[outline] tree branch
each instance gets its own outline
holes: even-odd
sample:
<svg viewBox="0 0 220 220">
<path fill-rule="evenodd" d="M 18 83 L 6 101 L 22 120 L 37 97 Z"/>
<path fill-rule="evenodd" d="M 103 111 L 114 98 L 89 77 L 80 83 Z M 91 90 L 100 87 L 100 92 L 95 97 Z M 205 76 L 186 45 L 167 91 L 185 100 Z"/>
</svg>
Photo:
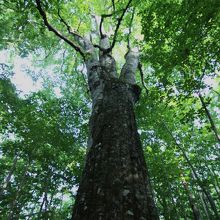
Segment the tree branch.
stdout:
<svg viewBox="0 0 220 220">
<path fill-rule="evenodd" d="M 90 35 L 91 37 L 93 33 L 94 34 L 99 38 L 100 36 L 99 29 L 99 25 L 97 20 L 97 16 L 91 13 L 92 21 L 93 19 L 92 25 L 94 25 L 94 29 L 92 26 L 92 29 L 90 33 Z M 90 41 L 92 42 L 92 37 Z"/>
<path fill-rule="evenodd" d="M 217 129 L 210 113 L 202 96 L 200 92 L 199 91 L 198 95 L 201 102 L 202 106 L 204 109 L 207 117 L 208 117 L 211 127 L 211 128 L 213 131 L 218 142 L 220 143 L 220 137 L 219 137 Z"/>
<path fill-rule="evenodd" d="M 57 30 L 48 22 L 46 14 L 42 8 L 41 5 L 41 1 L 39 0 L 35 0 L 37 5 L 37 8 L 43 20 L 45 25 L 48 29 L 50 31 L 51 31 L 57 36 L 63 40 L 76 50 L 76 51 L 80 53 L 80 54 L 83 58 L 84 60 L 85 58 L 85 56 L 83 52 L 80 47 L 63 35 Z"/>
<path fill-rule="evenodd" d="M 74 36 L 75 37 L 76 36 L 80 38 L 82 38 L 82 37 L 79 33 L 75 32 L 72 31 L 71 27 L 63 18 L 60 13 L 60 9 L 58 7 L 58 17 L 59 17 L 61 22 L 66 26 L 67 30 L 69 33 L 70 34 Z"/>
<path fill-rule="evenodd" d="M 99 27 L 99 30 L 101 38 L 104 38 L 105 34 L 104 36 L 102 29 L 102 25 L 104 21 L 105 18 L 110 17 L 114 15 L 114 13 L 110 13 L 112 14 L 103 14 L 101 15 L 101 19 Z"/>
<path fill-rule="evenodd" d="M 112 0 L 112 5 L 114 13 L 115 11 L 115 4 L 114 0 Z"/>
<path fill-rule="evenodd" d="M 149 92 L 145 84 L 144 80 L 144 76 L 142 68 L 142 65 L 139 61 L 138 66 L 138 67 L 140 74 L 141 78 L 141 82 L 143 86 L 146 91 L 147 95 Z"/>
<path fill-rule="evenodd" d="M 99 30 L 101 38 L 105 37 L 104 36 L 102 30 L 102 26 L 104 19 L 103 15 L 102 17 L 101 15 L 101 22 L 100 20 Z"/>
<path fill-rule="evenodd" d="M 131 19 L 129 25 L 129 31 L 127 39 L 127 43 L 128 45 L 127 46 L 129 51 L 131 49 L 130 45 L 130 41 L 131 29 L 134 17 L 135 11 L 135 10 L 134 8 L 132 14 Z"/>
<path fill-rule="evenodd" d="M 103 34 L 102 27 L 103 21 L 104 23 L 104 18 L 110 17 L 117 13 L 118 12 L 123 11 L 121 16 L 119 17 L 116 27 L 113 38 L 112 44 L 109 48 L 105 49 L 96 44 L 92 46 L 95 46 L 93 47 L 98 48 L 105 53 L 107 53 L 111 52 L 115 45 L 117 37 L 118 31 L 124 16 L 132 1 L 133 0 L 129 0 L 129 1 L 126 6 L 123 10 L 119 10 L 116 12 L 115 10 L 113 13 L 109 14 L 105 14 L 101 15 L 101 19 L 99 27 L 99 31 L 102 39 L 103 38 L 105 37 L 105 34 Z"/>
<path fill-rule="evenodd" d="M 121 16 L 119 17 L 118 22 L 116 26 L 116 28 L 114 34 L 112 43 L 111 47 L 106 50 L 105 52 L 108 53 L 114 48 L 116 42 L 118 31 L 119 29 L 124 16 L 132 1 L 133 0 L 129 0 L 126 6 L 123 11 Z"/>
</svg>

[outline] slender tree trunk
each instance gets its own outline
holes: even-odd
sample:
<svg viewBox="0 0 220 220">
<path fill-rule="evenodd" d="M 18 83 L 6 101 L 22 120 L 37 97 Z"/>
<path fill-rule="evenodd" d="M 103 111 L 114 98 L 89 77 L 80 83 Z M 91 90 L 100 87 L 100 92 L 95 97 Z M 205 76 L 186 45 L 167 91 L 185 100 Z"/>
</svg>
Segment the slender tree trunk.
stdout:
<svg viewBox="0 0 220 220">
<path fill-rule="evenodd" d="M 210 220 L 210 216 L 208 210 L 207 204 L 205 202 L 203 197 L 203 193 L 201 192 L 199 192 L 200 201 L 201 201 L 205 214 L 207 218 L 207 220 Z"/>
<path fill-rule="evenodd" d="M 201 102 L 203 108 L 204 108 L 206 115 L 207 116 L 211 126 L 212 131 L 213 131 L 217 141 L 220 143 L 220 137 L 219 137 L 217 129 L 215 124 L 209 111 L 207 107 L 203 97 L 202 97 L 201 93 L 198 93 L 199 98 Z"/>
<path fill-rule="evenodd" d="M 210 208 L 210 204 L 208 200 L 206 195 L 202 192 L 201 193 L 203 200 L 203 201 L 205 205 L 209 216 L 211 220 L 214 220 L 212 219 L 216 220 L 217 219 L 218 220 L 219 218 L 214 218 L 213 213 Z"/>
<path fill-rule="evenodd" d="M 163 124 L 167 131 L 169 133 L 177 147 L 179 148 L 182 153 L 182 154 L 190 168 L 191 169 L 193 178 L 194 178 L 201 189 L 202 191 L 205 195 L 210 204 L 211 208 L 213 211 L 215 215 L 216 219 L 218 219 L 220 218 L 215 202 L 212 197 L 210 193 L 203 184 L 202 181 L 198 175 L 195 168 L 189 159 L 186 153 L 182 147 L 176 140 L 176 139 L 173 135 L 169 128 L 167 126 L 165 122 L 163 122 Z"/>
<path fill-rule="evenodd" d="M 208 170 L 211 175 L 213 180 L 212 183 L 213 186 L 215 190 L 219 200 L 220 200 L 220 191 L 219 190 L 220 186 L 219 188 L 218 178 L 214 172 L 209 166 L 207 162 L 205 160 L 205 166 Z"/>
<path fill-rule="evenodd" d="M 110 54 L 101 54 L 99 60 L 89 60 L 87 63 L 87 69 L 88 81 L 93 101 L 93 106 L 92 115 L 90 121 L 90 129 L 89 148 L 87 156 L 86 163 L 76 198 L 72 219 L 77 220 L 150 220 L 159 219 L 156 210 L 154 202 L 148 174 L 146 167 L 145 160 L 141 144 L 137 129 L 134 112 L 134 104 L 137 100 L 140 93 L 140 89 L 135 83 L 134 75 L 138 64 L 138 56 L 134 52 L 129 51 L 126 56 L 126 62 L 121 72 L 120 79 L 116 77 L 115 61 Z M 103 47 L 107 45 L 106 38 L 99 44 Z"/>
<path fill-rule="evenodd" d="M 197 220 L 201 220 L 201 217 L 199 209 L 198 209 L 196 204 L 195 201 L 195 200 L 188 187 L 187 182 L 183 181 L 182 184 L 183 182 L 183 186 L 187 194 L 189 201 L 189 203 L 191 207 L 193 214 L 194 219 Z"/>
<path fill-rule="evenodd" d="M 3 185 L 1 189 L 0 187 L 0 198 L 1 198 L 3 194 L 5 189 L 7 189 L 7 187 L 15 170 L 16 168 L 17 161 L 18 159 L 16 155 L 13 160 L 13 163 L 9 173 L 6 178 L 4 185 Z"/>
</svg>

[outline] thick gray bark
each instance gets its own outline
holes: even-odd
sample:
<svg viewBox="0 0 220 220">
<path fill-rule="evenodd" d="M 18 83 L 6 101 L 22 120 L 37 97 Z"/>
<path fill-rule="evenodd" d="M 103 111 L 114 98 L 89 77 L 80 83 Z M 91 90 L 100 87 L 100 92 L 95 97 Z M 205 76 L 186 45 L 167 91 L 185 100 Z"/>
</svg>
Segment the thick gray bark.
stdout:
<svg viewBox="0 0 220 220">
<path fill-rule="evenodd" d="M 138 61 L 139 63 L 138 56 L 138 52 L 137 52 L 130 50 L 129 50 L 125 57 L 126 61 L 123 67 L 121 72 L 120 79 L 124 80 L 127 83 L 131 84 L 135 84 L 135 73 L 138 66 Z"/>
<path fill-rule="evenodd" d="M 122 70 L 120 80 L 116 76 L 116 72 L 115 61 L 110 54 L 100 53 L 99 60 L 94 59 L 86 62 L 87 68 L 88 81 L 92 97 L 93 105 L 92 115 L 90 121 L 90 129 L 89 148 L 87 156 L 86 163 L 75 202 L 72 219 L 77 220 L 148 220 L 159 219 L 157 213 L 154 202 L 148 174 L 141 144 L 137 129 L 134 112 L 134 104 L 138 99 L 140 93 L 140 89 L 135 83 L 135 79 L 134 75 L 138 64 L 138 54 L 133 52 L 129 51 L 126 58 L 126 63 Z"/>
</svg>

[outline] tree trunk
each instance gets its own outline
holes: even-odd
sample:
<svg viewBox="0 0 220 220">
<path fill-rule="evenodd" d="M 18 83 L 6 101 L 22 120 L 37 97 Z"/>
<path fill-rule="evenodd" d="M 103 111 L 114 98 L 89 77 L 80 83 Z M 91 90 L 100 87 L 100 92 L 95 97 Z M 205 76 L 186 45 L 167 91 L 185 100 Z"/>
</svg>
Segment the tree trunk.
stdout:
<svg viewBox="0 0 220 220">
<path fill-rule="evenodd" d="M 205 214 L 207 218 L 207 220 L 210 220 L 210 217 L 208 209 L 209 211 L 209 209 L 206 202 L 205 202 L 203 197 L 203 193 L 198 190 L 199 192 L 200 201 L 201 201 L 203 209 L 204 209 Z"/>
<path fill-rule="evenodd" d="M 137 66 L 137 58 L 134 53 L 130 52 L 126 55 L 126 63 L 122 69 L 120 79 L 116 78 L 115 64 L 113 58 L 109 55 L 100 56 L 100 62 L 94 64 L 94 62 L 88 62 L 87 67 L 88 81 L 93 100 L 93 106 L 92 115 L 90 121 L 90 129 L 89 148 L 87 156 L 86 163 L 76 198 L 72 219 L 77 220 L 150 220 L 159 219 L 156 210 L 150 185 L 148 173 L 146 167 L 145 160 L 140 140 L 137 129 L 133 107 L 139 96 L 140 92 L 139 86 L 135 85 L 134 78 L 131 74 L 134 74 Z"/>
<path fill-rule="evenodd" d="M 65 21 L 61 19 L 66 26 L 68 30 L 74 37 L 74 42 L 70 40 L 59 32 L 48 22 L 46 14 L 41 6 L 40 0 L 36 0 L 37 8 L 48 30 L 53 32 L 56 36 L 63 40 L 83 56 L 82 57 L 86 65 L 87 71 L 88 84 L 91 94 L 93 103 L 93 107 L 90 125 L 89 149 L 84 170 L 75 203 L 72 219 L 77 220 L 127 220 L 131 219 L 136 220 L 152 220 L 159 219 L 156 211 L 151 188 L 141 144 L 137 130 L 133 106 L 139 95 L 140 91 L 139 87 L 135 84 L 135 73 L 137 69 L 139 61 L 139 54 L 130 48 L 130 44 L 128 41 L 128 51 L 125 57 L 126 61 L 121 71 L 119 79 L 117 78 L 116 63 L 111 53 L 115 45 L 119 27 L 124 16 L 132 1 L 129 0 L 121 15 L 118 19 L 113 38 L 111 43 L 102 28 L 102 20 L 99 27 L 99 33 L 95 33 L 100 40 L 99 45 L 92 44 L 92 35 L 84 37 L 72 31 Z"/>
<path fill-rule="evenodd" d="M 85 168 L 80 185 L 74 210 L 73 220 L 93 220 L 109 219 L 120 220 L 137 219 L 141 220 L 152 219 L 158 219 L 156 213 L 151 191 L 141 144 L 136 125 L 131 94 L 131 91 L 137 90 L 137 87 L 128 85 L 116 79 L 106 80 L 103 91 L 103 99 L 99 102 L 94 107 L 90 123 L 91 134 L 92 138 L 92 145 L 89 150 Z"/>
<path fill-rule="evenodd" d="M 198 93 L 199 98 L 201 102 L 203 108 L 204 108 L 206 115 L 207 116 L 211 126 L 211 128 L 215 135 L 217 141 L 220 143 L 220 137 L 219 137 L 217 129 L 215 124 L 209 111 L 207 107 L 203 97 L 202 97 L 201 93 Z"/>
<path fill-rule="evenodd" d="M 9 183 L 14 172 L 16 168 L 18 158 L 15 154 L 14 160 L 13 158 L 13 163 L 8 175 L 7 175 L 4 185 L 3 185 L 1 189 L 0 187 L 0 198 L 1 198 L 4 192 L 4 190 L 6 190 Z"/>
<path fill-rule="evenodd" d="M 197 206 L 194 198 L 188 187 L 188 185 L 186 181 L 183 181 L 182 183 L 188 197 L 189 203 L 193 213 L 194 220 L 201 220 L 201 215 L 199 210 Z"/>
<path fill-rule="evenodd" d="M 212 178 L 212 184 L 215 190 L 219 200 L 220 200 L 220 192 L 219 187 L 220 189 L 219 185 L 218 178 L 215 173 L 212 169 L 213 168 L 210 168 L 206 160 L 205 162 L 205 166 L 208 170 Z"/>
</svg>

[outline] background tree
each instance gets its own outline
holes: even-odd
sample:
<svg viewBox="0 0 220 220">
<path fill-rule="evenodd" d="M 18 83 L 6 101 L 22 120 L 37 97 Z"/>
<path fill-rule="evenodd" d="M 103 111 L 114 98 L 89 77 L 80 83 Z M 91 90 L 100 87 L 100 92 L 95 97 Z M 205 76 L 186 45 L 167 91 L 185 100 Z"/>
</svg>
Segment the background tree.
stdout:
<svg viewBox="0 0 220 220">
<path fill-rule="evenodd" d="M 9 78 L 11 70 L 2 63 L 1 94 L 1 166 L 3 171 L 0 176 L 1 182 L 1 215 L 10 219 L 33 219 L 37 218 L 50 219 L 64 219 L 71 215 L 71 205 L 74 201 L 76 189 L 80 179 L 86 150 L 86 143 L 87 129 L 88 115 L 92 105 L 87 93 L 86 76 L 95 71 L 102 74 L 101 83 L 96 83 L 96 77 L 90 77 L 90 89 L 93 95 L 93 103 L 101 97 L 101 86 L 110 81 L 122 88 L 117 79 L 112 80 L 122 67 L 120 81 L 125 81 L 132 94 L 138 87 L 133 85 L 134 77 L 127 72 L 134 73 L 137 66 L 141 74 L 135 78 L 137 83 L 143 88 L 142 97 L 138 103 L 136 111 L 139 130 L 159 213 L 160 219 L 218 219 L 219 205 L 219 151 L 219 66 L 219 1 L 184 1 L 144 1 L 138 2 L 122 1 L 118 2 L 110 1 L 101 2 L 97 1 L 35 1 L 0 1 L 3 13 L 0 17 L 1 31 L 0 30 L 2 48 L 9 48 L 22 56 L 27 56 L 31 53 L 35 64 L 42 69 L 40 75 L 31 73 L 35 78 L 44 78 L 44 89 L 25 98 L 21 98 Z M 105 189 L 112 188 L 114 194 L 128 196 L 126 210 L 121 211 L 129 218 L 142 218 L 132 211 L 133 205 L 129 205 L 129 189 L 122 187 L 119 182 L 120 187 L 105 185 Z M 118 163 L 109 159 L 102 163 L 97 159 L 100 152 L 95 153 L 99 168 L 95 178 L 99 185 L 113 181 L 110 171 L 104 178 L 99 179 L 107 170 L 105 164 Z M 106 136 L 100 141 L 99 131 L 95 130 L 97 137 L 97 145 L 108 139 L 109 132 L 105 131 L 107 120 L 103 124 L 102 134 Z M 123 126 L 115 127 L 112 119 L 112 134 L 123 135 L 130 129 L 122 130 Z M 57 80 L 53 81 L 46 76 L 49 65 L 56 74 Z M 112 113 L 112 118 L 120 115 L 121 108 L 117 105 Z M 138 44 L 141 64 L 137 65 L 138 53 L 131 50 Z M 53 89 L 58 86 L 61 90 L 61 97 L 57 97 Z M 103 201 L 104 204 L 113 204 L 114 196 Z M 95 213 L 101 217 L 104 207 L 100 205 L 100 210 Z M 86 71 L 83 62 L 87 62 L 87 70 L 92 66 L 92 72 Z M 127 99 L 121 100 L 119 95 L 114 95 L 121 104 Z M 115 157 L 118 153 L 113 151 L 107 154 Z M 92 63 L 94 57 L 103 62 Z M 95 161 L 90 153 L 87 161 Z M 99 198 L 94 196 L 93 203 L 98 202 Z M 97 194 L 102 194 L 102 189 L 97 188 Z M 118 60 L 115 68 L 113 56 Z M 106 33 L 109 39 L 109 45 L 106 44 Z M 136 64 L 132 66 L 126 65 L 131 61 Z M 72 48 L 73 47 L 81 56 L 76 55 Z M 127 53 L 125 66 L 123 57 Z M 93 110 L 93 120 L 97 116 Z M 144 40 L 140 34 L 141 26 Z M 113 210 L 117 203 L 108 210 Z M 125 166 L 132 171 L 129 164 Z M 100 67 L 105 65 L 105 71 Z M 105 103 L 110 103 L 107 97 Z M 111 102 L 116 103 L 116 98 Z M 88 207 L 84 204 L 81 208 Z"/>
</svg>

